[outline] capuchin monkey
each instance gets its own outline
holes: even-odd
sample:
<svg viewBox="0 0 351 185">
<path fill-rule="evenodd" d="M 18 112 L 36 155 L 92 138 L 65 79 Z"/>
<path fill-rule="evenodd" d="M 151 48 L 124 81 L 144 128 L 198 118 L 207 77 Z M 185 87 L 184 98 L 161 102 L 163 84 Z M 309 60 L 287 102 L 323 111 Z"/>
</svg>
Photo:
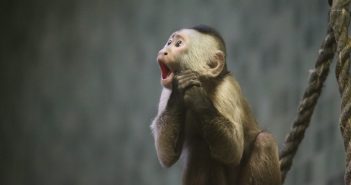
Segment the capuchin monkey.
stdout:
<svg viewBox="0 0 351 185">
<path fill-rule="evenodd" d="M 182 155 L 183 163 L 183 185 L 277 185 L 281 184 L 277 143 L 271 134 L 260 130 L 241 91 L 238 83 L 227 69 L 226 62 L 226 48 L 223 39 L 217 31 L 209 26 L 201 25 L 186 29 L 182 29 L 173 33 L 165 45 L 158 53 L 157 60 L 161 70 L 161 83 L 164 88 L 161 94 L 157 116 L 151 124 L 158 158 L 162 166 L 170 168 Z"/>
</svg>

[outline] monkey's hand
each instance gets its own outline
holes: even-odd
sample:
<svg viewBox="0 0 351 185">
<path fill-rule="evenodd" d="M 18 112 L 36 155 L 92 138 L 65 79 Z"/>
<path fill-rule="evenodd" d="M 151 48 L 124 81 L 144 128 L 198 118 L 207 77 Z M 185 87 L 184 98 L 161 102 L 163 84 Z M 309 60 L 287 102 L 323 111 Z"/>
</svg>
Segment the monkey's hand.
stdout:
<svg viewBox="0 0 351 185">
<path fill-rule="evenodd" d="M 178 78 L 177 80 L 176 75 L 173 79 L 172 84 L 172 91 L 169 99 L 167 105 L 168 108 L 172 109 L 176 108 L 175 109 L 181 110 L 179 109 L 184 109 L 183 91 L 183 89 L 178 86 L 180 86 L 179 83 Z"/>
<path fill-rule="evenodd" d="M 184 104 L 185 106 L 196 113 L 205 113 L 209 111 L 212 111 L 214 107 L 208 95 L 208 94 L 202 85 L 202 83 L 200 79 L 201 78 L 199 74 L 193 71 L 187 70 L 175 76 L 175 80 L 178 85 L 178 89 L 181 94 L 183 94 Z"/>
<path fill-rule="evenodd" d="M 181 72 L 175 76 L 173 83 L 173 88 L 176 88 L 179 93 L 184 94 L 185 91 L 190 88 L 194 86 L 196 86 L 200 87 L 201 85 L 200 79 L 199 78 L 199 74 L 193 71 L 189 70 L 185 70 L 184 72 Z"/>
</svg>

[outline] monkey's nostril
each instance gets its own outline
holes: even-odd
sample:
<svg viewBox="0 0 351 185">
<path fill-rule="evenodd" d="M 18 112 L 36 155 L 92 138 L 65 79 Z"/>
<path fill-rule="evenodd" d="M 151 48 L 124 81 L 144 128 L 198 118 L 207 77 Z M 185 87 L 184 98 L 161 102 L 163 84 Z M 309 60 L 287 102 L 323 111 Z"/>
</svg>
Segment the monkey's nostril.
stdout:
<svg viewBox="0 0 351 185">
<path fill-rule="evenodd" d="M 166 52 L 164 52 L 164 55 L 168 55 L 168 53 Z"/>
</svg>

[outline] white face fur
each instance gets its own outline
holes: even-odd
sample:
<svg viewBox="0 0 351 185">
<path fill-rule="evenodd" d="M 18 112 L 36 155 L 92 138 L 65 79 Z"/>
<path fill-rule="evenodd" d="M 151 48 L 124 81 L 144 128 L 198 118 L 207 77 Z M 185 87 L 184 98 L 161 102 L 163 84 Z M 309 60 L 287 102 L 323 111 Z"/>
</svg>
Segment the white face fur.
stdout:
<svg viewBox="0 0 351 185">
<path fill-rule="evenodd" d="M 195 30 L 189 29 L 183 29 L 173 33 L 170 37 L 166 44 L 159 52 L 157 58 L 157 62 L 159 63 L 161 71 L 161 83 L 165 88 L 171 89 L 173 80 L 174 74 L 186 69 L 190 69 L 197 72 L 201 74 L 205 74 L 209 69 L 208 65 L 218 51 L 218 45 L 215 39 L 211 36 L 200 33 Z"/>
</svg>

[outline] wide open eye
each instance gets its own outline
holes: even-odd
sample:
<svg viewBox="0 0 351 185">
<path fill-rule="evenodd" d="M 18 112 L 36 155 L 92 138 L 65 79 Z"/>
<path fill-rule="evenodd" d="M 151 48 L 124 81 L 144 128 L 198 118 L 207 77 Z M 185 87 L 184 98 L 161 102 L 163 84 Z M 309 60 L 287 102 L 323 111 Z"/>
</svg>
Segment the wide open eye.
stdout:
<svg viewBox="0 0 351 185">
<path fill-rule="evenodd" d="M 182 43 L 182 41 L 180 40 L 178 40 L 175 45 L 177 47 L 179 47 Z"/>
</svg>

